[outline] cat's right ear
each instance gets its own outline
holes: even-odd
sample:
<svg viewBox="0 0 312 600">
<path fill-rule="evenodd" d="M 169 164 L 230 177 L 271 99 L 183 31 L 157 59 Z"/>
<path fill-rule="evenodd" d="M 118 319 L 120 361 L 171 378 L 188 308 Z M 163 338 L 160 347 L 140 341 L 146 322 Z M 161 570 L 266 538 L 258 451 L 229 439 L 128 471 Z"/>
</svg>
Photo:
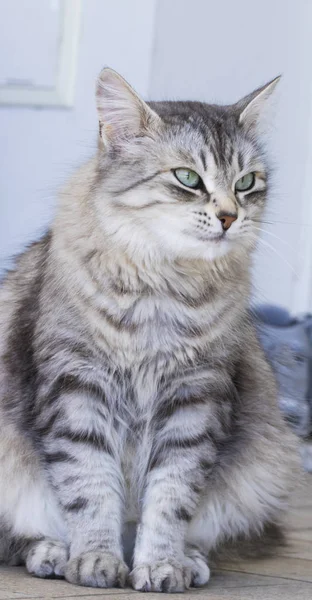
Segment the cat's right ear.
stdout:
<svg viewBox="0 0 312 600">
<path fill-rule="evenodd" d="M 239 117 L 239 122 L 244 128 L 249 130 L 254 129 L 257 127 L 265 110 L 268 101 L 280 80 L 281 76 L 279 75 L 267 84 L 256 90 L 244 98 L 234 105 L 235 110 Z"/>
<path fill-rule="evenodd" d="M 96 88 L 96 99 L 99 121 L 100 138 L 102 143 L 106 146 L 115 144 L 119 145 L 136 136 L 156 130 L 161 121 L 159 116 L 142 100 L 128 83 L 116 72 L 109 68 L 104 68 L 101 72 L 98 78 Z"/>
</svg>

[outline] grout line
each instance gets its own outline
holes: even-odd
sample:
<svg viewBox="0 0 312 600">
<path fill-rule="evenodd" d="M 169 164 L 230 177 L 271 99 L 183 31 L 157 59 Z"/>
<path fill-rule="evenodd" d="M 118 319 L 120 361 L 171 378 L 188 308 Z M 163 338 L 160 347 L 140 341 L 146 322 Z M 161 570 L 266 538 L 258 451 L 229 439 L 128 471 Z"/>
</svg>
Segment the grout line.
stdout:
<svg viewBox="0 0 312 600">
<path fill-rule="evenodd" d="M 110 598 L 118 597 L 123 596 L 127 594 L 139 593 L 134 590 L 130 588 L 123 592 L 119 592 L 111 594 L 109 593 L 103 593 L 103 589 L 104 590 L 108 588 L 104 588 L 97 593 L 91 593 L 79 595 L 80 596 L 74 595 L 70 595 L 66 594 L 63 596 L 54 596 L 48 593 L 44 595 L 38 596 L 9 596 L 2 600 L 45 600 L 45 598 L 56 600 L 66 600 L 72 598 L 79 600 L 80 598 L 91 597 L 97 598 L 99 596 Z"/>
<path fill-rule="evenodd" d="M 259 583 L 252 585 L 248 585 L 232 586 L 228 587 L 226 586 L 222 586 L 222 590 L 237 590 L 249 588 L 264 588 L 268 589 L 274 587 L 285 587 L 289 585 L 289 580 L 285 580 L 284 582 L 268 584 L 263 583 Z M 311 583 L 311 587 L 312 586 L 312 582 L 304 582 L 304 581 L 301 583 Z M 214 588 L 210 589 L 213 593 L 214 589 Z"/>
<path fill-rule="evenodd" d="M 234 569 L 226 569 L 222 568 L 224 569 L 219 569 L 220 571 L 231 572 L 239 573 L 245 575 L 255 575 L 268 578 L 278 578 L 282 579 L 286 581 L 296 581 L 304 583 L 308 583 L 312 584 L 312 581 L 310 580 L 301 579 L 292 577 L 286 577 L 282 575 L 276 574 L 269 575 L 257 572 L 249 571 L 242 571 Z M 309 562 L 311 561 L 306 561 Z"/>
<path fill-rule="evenodd" d="M 62 600 L 69 598 L 75 598 L 73 599 L 78 600 L 81 598 L 92 596 L 96 598 L 101 595 L 105 597 L 111 598 L 123 596 L 127 594 L 131 594 L 138 593 L 132 588 L 124 588 L 119 591 L 111 593 L 105 590 L 114 590 L 118 588 L 98 588 L 98 591 L 94 593 L 90 592 L 85 594 L 80 594 L 79 596 L 75 595 L 67 594 L 64 596 L 54 596 L 50 595 L 49 598 L 57 599 Z M 95 590 L 92 587 L 91 590 Z"/>
</svg>

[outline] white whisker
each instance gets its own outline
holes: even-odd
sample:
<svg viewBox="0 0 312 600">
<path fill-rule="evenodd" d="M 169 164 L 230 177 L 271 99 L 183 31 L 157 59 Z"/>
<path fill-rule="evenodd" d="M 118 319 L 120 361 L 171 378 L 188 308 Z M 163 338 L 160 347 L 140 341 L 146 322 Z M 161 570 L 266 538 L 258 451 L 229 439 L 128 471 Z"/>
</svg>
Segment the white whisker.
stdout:
<svg viewBox="0 0 312 600">
<path fill-rule="evenodd" d="M 268 242 L 259 237 L 256 239 L 265 247 L 271 250 L 287 265 L 295 276 L 297 277 L 297 274 L 293 266 L 288 260 L 282 255 Z"/>
<path fill-rule="evenodd" d="M 293 252 L 297 253 L 297 249 L 296 249 L 288 242 L 275 234 L 262 228 L 257 227 L 253 227 L 253 228 L 270 236 L 273 237 L 282 243 L 286 246 L 290 248 Z"/>
</svg>

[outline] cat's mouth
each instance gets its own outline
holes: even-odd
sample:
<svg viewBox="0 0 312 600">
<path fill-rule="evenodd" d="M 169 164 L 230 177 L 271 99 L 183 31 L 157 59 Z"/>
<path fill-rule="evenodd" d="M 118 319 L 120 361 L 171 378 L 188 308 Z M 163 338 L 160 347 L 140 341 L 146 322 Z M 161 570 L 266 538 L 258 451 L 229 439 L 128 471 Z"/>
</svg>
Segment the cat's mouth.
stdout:
<svg viewBox="0 0 312 600">
<path fill-rule="evenodd" d="M 225 238 L 226 234 L 226 232 L 224 231 L 221 233 L 219 233 L 212 236 L 209 236 L 208 241 L 216 241 L 216 242 L 220 241 Z"/>
<path fill-rule="evenodd" d="M 201 234 L 197 234 L 198 239 L 205 242 L 213 242 L 217 243 L 225 239 L 226 237 L 226 232 L 221 232 L 223 233 L 218 233 L 210 235 L 209 236 Z"/>
</svg>

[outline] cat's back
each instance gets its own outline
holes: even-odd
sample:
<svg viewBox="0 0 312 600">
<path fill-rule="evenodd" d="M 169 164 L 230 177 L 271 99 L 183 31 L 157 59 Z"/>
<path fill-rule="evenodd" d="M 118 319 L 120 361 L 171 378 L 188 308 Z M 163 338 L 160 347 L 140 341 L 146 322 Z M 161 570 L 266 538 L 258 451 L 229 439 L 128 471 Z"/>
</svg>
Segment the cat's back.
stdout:
<svg viewBox="0 0 312 600">
<path fill-rule="evenodd" d="M 3 340 L 3 328 L 10 325 L 10 319 L 18 308 L 21 308 L 22 304 L 30 297 L 35 299 L 38 286 L 38 281 L 43 278 L 50 242 L 51 235 L 48 231 L 44 236 L 27 247 L 16 259 L 14 268 L 10 269 L 5 275 L 0 284 L 0 334 L 2 342 Z"/>
<path fill-rule="evenodd" d="M 30 245 L 16 260 L 15 268 L 7 273 L 0 285 L 0 405 L 4 394 L 3 390 L 10 366 L 17 368 L 19 359 L 28 355 L 31 342 L 31 335 L 38 317 L 38 313 L 40 293 L 44 277 L 51 236 L 49 232 L 39 240 Z"/>
</svg>

